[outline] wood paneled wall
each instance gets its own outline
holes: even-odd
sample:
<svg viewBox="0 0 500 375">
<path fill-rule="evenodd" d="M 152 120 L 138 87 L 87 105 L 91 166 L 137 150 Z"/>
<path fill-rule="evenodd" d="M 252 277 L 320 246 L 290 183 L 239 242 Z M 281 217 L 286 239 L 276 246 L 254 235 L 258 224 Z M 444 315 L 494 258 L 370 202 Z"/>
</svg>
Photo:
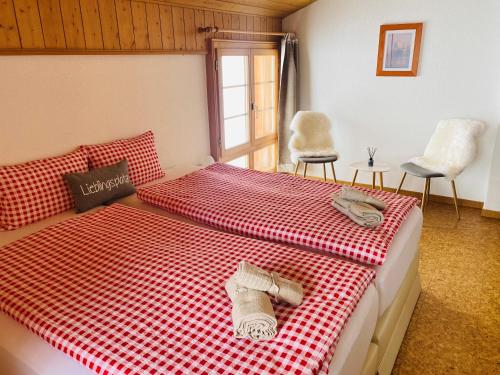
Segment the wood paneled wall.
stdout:
<svg viewBox="0 0 500 375">
<path fill-rule="evenodd" d="M 260 40 L 273 40 L 270 36 L 215 33 L 198 33 L 198 27 L 215 26 L 222 28 L 255 31 L 281 31 L 281 18 L 233 13 L 171 5 L 160 1 L 148 0 L 138 1 L 132 0 L 0 0 L 0 54 L 42 54 L 59 53 L 63 54 L 82 53 L 206 53 L 206 38 Z"/>
</svg>

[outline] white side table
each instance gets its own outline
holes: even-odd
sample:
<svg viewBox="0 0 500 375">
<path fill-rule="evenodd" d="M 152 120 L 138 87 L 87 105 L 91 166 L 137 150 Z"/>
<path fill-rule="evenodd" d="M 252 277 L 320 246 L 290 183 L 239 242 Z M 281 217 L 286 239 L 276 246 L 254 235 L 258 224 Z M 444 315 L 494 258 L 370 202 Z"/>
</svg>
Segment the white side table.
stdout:
<svg viewBox="0 0 500 375">
<path fill-rule="evenodd" d="M 376 181 L 376 175 L 379 174 L 379 179 L 380 185 L 379 183 L 380 190 L 384 190 L 383 183 L 383 173 L 392 170 L 389 164 L 381 162 L 375 162 L 373 167 L 368 167 L 368 161 L 361 162 L 356 162 L 351 164 L 350 167 L 354 169 L 355 171 L 351 185 L 354 186 L 359 171 L 366 172 L 372 172 L 372 189 L 375 189 Z"/>
</svg>

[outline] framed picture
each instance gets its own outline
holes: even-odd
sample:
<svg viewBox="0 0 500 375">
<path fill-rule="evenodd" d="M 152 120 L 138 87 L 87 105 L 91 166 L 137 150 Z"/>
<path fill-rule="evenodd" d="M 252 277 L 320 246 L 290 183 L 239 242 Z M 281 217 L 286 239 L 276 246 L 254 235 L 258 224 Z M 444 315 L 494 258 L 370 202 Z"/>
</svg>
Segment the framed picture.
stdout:
<svg viewBox="0 0 500 375">
<path fill-rule="evenodd" d="M 377 66 L 377 76 L 417 76 L 423 23 L 411 23 L 409 24 L 402 24 L 380 25 L 379 44 Z"/>
</svg>

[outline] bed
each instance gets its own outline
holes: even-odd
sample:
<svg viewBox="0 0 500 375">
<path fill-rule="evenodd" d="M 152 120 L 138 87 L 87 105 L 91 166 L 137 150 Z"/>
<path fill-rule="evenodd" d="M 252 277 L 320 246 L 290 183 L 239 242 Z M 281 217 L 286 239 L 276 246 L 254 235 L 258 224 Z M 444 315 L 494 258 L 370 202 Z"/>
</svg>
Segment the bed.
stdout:
<svg viewBox="0 0 500 375">
<path fill-rule="evenodd" d="M 375 282 L 379 295 L 379 316 L 382 316 L 393 302 L 409 270 L 418 259 L 418 247 L 422 226 L 422 213 L 418 207 L 413 207 L 409 211 L 404 221 L 394 236 L 387 252 L 388 254 L 383 265 L 374 265 L 377 275 Z M 47 226 L 75 216 L 71 210 L 27 226 L 20 230 L 0 232 L 0 246 L 26 236 Z M 163 209 L 157 205 L 153 205 L 143 201 L 136 194 L 117 200 L 117 202 L 189 223 L 210 227 L 210 225 L 199 222 L 184 215 Z M 189 175 L 206 167 L 206 165 L 188 164 L 170 168 L 165 171 L 166 177 L 141 185 L 138 190 L 152 188 L 162 184 Z M 301 248 L 303 246 L 295 246 Z"/>
<path fill-rule="evenodd" d="M 8 371 L 26 374 L 88 374 L 91 366 L 96 373 L 103 373 L 109 362 L 102 362 L 98 346 L 81 352 L 82 346 L 74 345 L 78 338 L 71 340 L 66 336 L 74 334 L 74 325 L 69 324 L 63 335 L 57 328 L 66 322 L 53 323 L 40 321 L 44 315 L 33 315 L 36 308 L 27 313 L 16 293 L 21 291 L 31 297 L 23 301 L 46 301 L 50 297 L 59 296 L 66 290 L 72 298 L 49 302 L 63 305 L 67 312 L 79 311 L 84 306 L 74 302 L 76 297 L 81 297 L 81 290 L 91 290 L 97 286 L 91 282 L 74 289 L 73 282 L 91 274 L 97 278 L 106 276 L 106 269 L 117 264 L 133 264 L 137 254 L 145 253 L 148 257 L 138 259 L 151 260 L 147 246 L 172 251 L 172 260 L 182 256 L 183 262 L 175 262 L 176 282 L 182 279 L 179 274 L 190 279 L 194 267 L 201 273 L 213 270 L 214 257 L 201 254 L 185 259 L 186 249 L 201 249 L 214 255 L 218 265 L 215 280 L 218 286 L 234 266 L 234 260 L 243 255 L 234 250 L 236 244 L 251 261 L 277 268 L 287 276 L 296 278 L 300 274 L 307 279 L 306 285 L 320 285 L 320 289 L 308 290 L 305 295 L 314 296 L 317 290 L 323 290 L 324 294 L 318 293 L 316 304 L 328 299 L 338 286 L 314 275 L 327 271 L 326 279 L 338 278 L 347 268 L 361 274 L 359 281 L 351 285 L 351 290 L 357 291 L 347 298 L 348 303 L 339 310 L 335 308 L 323 311 L 342 311 L 340 322 L 331 332 L 336 332 L 324 360 L 317 361 L 320 370 L 337 374 L 374 373 L 378 346 L 371 342 L 377 319 L 378 301 L 376 290 L 371 282 L 374 272 L 364 267 L 332 258 L 325 262 L 320 255 L 307 255 L 299 250 L 210 230 L 177 221 L 118 204 L 104 209 L 99 208 L 87 214 L 80 215 L 65 213 L 29 226 L 19 231 L 0 233 L 3 246 L 0 255 L 3 275 L 2 290 L 10 292 L 2 294 L 0 306 L 4 313 L 0 314 L 0 328 L 2 332 L 0 357 L 4 366 L 12 366 Z M 288 317 L 294 312 L 280 305 L 276 310 L 278 316 Z M 41 278 L 47 264 L 51 272 L 51 281 Z M 112 284 L 109 274 L 99 285 Z M 98 268 L 96 269 L 80 268 L 83 262 Z M 239 342 L 232 342 L 240 349 L 233 352 L 245 351 Z M 50 293 L 61 284 L 68 288 Z M 228 337 L 226 321 L 221 333 Z M 124 284 L 130 284 L 130 278 L 119 278 Z M 109 289 L 105 294 L 114 296 L 115 289 Z M 185 368 L 186 364 L 182 364 L 168 369 Z M 210 296 L 217 301 L 225 296 Z M 56 263 L 63 254 L 65 262 Z M 286 333 L 288 329 L 286 323 L 281 330 Z M 187 358 L 192 354 L 180 350 Z M 152 258 L 159 260 L 160 251 Z M 78 360 L 70 359 L 63 351 Z M 126 274 L 122 268 L 118 275 Z M 212 360 L 210 367 L 218 365 Z M 106 313 L 98 318 L 105 319 Z M 179 253 L 180 242 L 183 251 Z M 46 264 L 46 257 L 52 260 Z M 196 334 L 197 339 L 204 338 Z"/>
<path fill-rule="evenodd" d="M 375 281 L 378 299 L 377 303 L 378 317 L 377 326 L 370 345 L 364 370 L 368 375 L 377 371 L 381 374 L 389 374 L 391 370 L 420 292 L 420 281 L 418 273 L 418 244 L 422 223 L 422 216 L 420 210 L 416 207 L 411 209 L 407 217 L 394 237 L 389 249 L 388 254 L 399 254 L 399 256 L 388 256 L 383 266 L 372 267 L 378 272 Z M 50 225 L 75 216 L 74 212 L 68 211 L 63 213 L 27 226 L 20 230 L 0 232 L 0 245 L 4 245 Z M 118 200 L 123 204 L 135 207 L 186 222 L 196 223 L 185 216 L 178 215 L 139 200 L 136 195 Z M 206 167 L 204 165 L 184 165 L 166 170 L 166 177 L 141 186 L 146 187 L 181 177 Z M 343 339 L 339 344 L 339 348 L 343 348 Z M 197 226 L 207 226 L 197 222 Z M 347 350 L 353 354 L 357 351 Z"/>
<path fill-rule="evenodd" d="M 254 228 L 259 226 L 258 218 L 253 217 L 252 207 L 260 207 L 254 198 L 256 194 L 267 203 L 280 199 L 281 194 L 288 194 L 289 202 L 302 197 L 289 192 L 295 187 L 307 184 L 314 189 L 322 189 L 324 196 L 328 197 L 334 189 L 339 189 L 334 185 L 282 175 L 276 177 L 280 181 L 271 181 L 272 189 L 271 199 L 266 200 L 265 196 L 269 195 L 268 174 L 218 164 L 205 168 L 179 168 L 167 174 L 165 178 L 139 187 L 137 196 L 128 197 L 122 202 L 136 207 L 153 210 L 158 213 L 205 225 L 209 225 L 221 230 L 226 230 L 245 235 L 255 236 Z M 371 192 L 380 198 L 390 202 L 394 201 L 401 206 L 399 215 L 386 217 L 386 223 L 395 224 L 394 229 L 379 242 L 380 252 L 375 258 L 359 259 L 358 255 L 364 252 L 355 253 L 351 257 L 353 261 L 371 263 L 377 274 L 375 283 L 379 297 L 379 320 L 374 340 L 379 346 L 379 372 L 383 374 L 390 372 L 406 330 L 421 289 L 418 271 L 419 243 L 422 226 L 422 212 L 416 205 L 417 199 L 381 192 Z M 311 243 L 311 237 L 298 237 L 301 241 L 285 241 L 289 245 L 310 250 L 304 243 Z M 340 251 L 336 253 L 316 248 L 315 250 L 335 257 L 347 255 Z M 260 235 L 256 237 L 283 241 L 283 237 Z M 258 179 L 257 189 L 262 189 L 256 193 L 249 182 Z M 246 197 L 241 206 L 238 194 Z M 241 191 L 237 189 L 249 186 L 249 191 Z M 198 178 L 198 173 L 207 173 L 202 179 Z M 279 232 L 282 227 L 274 230 L 271 234 Z M 267 216 L 267 209 L 260 209 Z M 222 198 L 216 194 L 225 192 Z M 267 232 L 258 230 L 259 235 Z M 328 212 L 336 212 L 328 207 Z M 369 236 L 366 242 L 373 241 Z M 247 220 L 252 222 L 245 226 Z M 209 181 L 214 177 L 213 184 Z M 272 224 L 266 223 L 268 228 Z"/>
</svg>

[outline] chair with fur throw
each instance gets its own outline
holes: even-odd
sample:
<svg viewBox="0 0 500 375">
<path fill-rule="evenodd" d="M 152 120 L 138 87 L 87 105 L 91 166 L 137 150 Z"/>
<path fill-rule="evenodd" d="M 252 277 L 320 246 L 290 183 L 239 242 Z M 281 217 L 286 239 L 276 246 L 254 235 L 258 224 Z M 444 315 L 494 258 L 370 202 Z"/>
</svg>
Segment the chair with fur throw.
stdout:
<svg viewBox="0 0 500 375">
<path fill-rule="evenodd" d="M 398 194 L 408 173 L 418 177 L 425 178 L 425 182 L 421 208 L 424 210 L 429 199 L 429 195 L 431 179 L 435 177 L 444 177 L 450 181 L 452 189 L 457 218 L 460 219 L 455 182 L 455 178 L 473 161 L 476 155 L 478 137 L 486 125 L 482 122 L 477 120 L 467 119 L 452 119 L 440 121 L 425 150 L 423 156 L 415 157 L 400 166 L 404 173 L 397 191 Z"/>
<path fill-rule="evenodd" d="M 330 163 L 334 180 L 336 183 L 336 177 L 333 163 L 338 159 L 338 154 L 335 149 L 331 132 L 331 124 L 327 116 L 323 113 L 308 111 L 298 111 L 294 117 L 291 124 L 291 129 L 293 133 L 288 146 L 291 154 L 291 160 L 296 164 L 295 171 L 295 175 L 297 175 L 300 163 L 304 163 L 304 169 L 303 176 L 306 177 L 307 168 L 308 164 L 323 164 L 323 177 L 326 182 L 326 163 Z"/>
</svg>

